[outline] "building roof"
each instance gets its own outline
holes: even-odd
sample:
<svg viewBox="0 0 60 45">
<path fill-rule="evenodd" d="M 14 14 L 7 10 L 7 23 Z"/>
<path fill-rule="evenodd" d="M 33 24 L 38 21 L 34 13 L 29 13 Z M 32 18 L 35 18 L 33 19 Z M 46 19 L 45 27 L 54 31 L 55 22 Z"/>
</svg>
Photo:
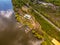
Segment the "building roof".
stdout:
<svg viewBox="0 0 60 45">
<path fill-rule="evenodd" d="M 31 16 L 29 14 L 25 14 L 24 17 L 28 19 L 31 19 Z"/>
</svg>

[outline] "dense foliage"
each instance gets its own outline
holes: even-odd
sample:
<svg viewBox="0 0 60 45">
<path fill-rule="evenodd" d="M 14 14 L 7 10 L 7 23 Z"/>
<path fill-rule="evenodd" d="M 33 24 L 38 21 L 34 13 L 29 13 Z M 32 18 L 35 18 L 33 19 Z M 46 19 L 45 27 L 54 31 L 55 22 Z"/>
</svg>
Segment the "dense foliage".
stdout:
<svg viewBox="0 0 60 45">
<path fill-rule="evenodd" d="M 56 5 L 60 6 L 60 0 L 12 0 L 13 4 L 17 6 L 15 7 L 19 7 L 23 6 L 23 5 L 22 1 L 26 3 L 32 3 L 30 2 L 36 3 L 34 2 L 42 1 L 55 4 Z"/>
<path fill-rule="evenodd" d="M 56 5 L 60 6 L 60 0 L 44 0 L 44 1 L 52 3 Z"/>
</svg>

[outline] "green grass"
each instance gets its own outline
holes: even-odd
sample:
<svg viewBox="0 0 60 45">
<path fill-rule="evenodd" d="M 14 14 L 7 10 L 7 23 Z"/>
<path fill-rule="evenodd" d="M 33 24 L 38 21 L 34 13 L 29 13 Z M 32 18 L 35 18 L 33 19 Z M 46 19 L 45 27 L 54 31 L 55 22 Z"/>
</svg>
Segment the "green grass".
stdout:
<svg viewBox="0 0 60 45">
<path fill-rule="evenodd" d="M 53 26 L 46 21 L 36 13 L 33 11 L 30 12 L 40 24 L 42 28 L 42 30 L 46 32 L 47 34 L 56 39 L 60 41 L 60 32 L 56 30 Z"/>
<path fill-rule="evenodd" d="M 32 30 L 32 33 L 35 34 L 33 35 L 39 39 L 42 39 L 43 37 L 43 36 L 34 30 Z"/>
</svg>

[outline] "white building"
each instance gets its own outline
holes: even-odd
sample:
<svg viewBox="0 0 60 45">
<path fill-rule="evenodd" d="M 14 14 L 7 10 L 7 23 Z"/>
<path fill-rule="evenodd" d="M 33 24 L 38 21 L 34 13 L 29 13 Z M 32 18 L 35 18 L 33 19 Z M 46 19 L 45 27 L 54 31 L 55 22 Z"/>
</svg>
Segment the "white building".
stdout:
<svg viewBox="0 0 60 45">
<path fill-rule="evenodd" d="M 24 18 L 29 19 L 31 19 L 31 15 L 27 14 L 26 15 L 25 13 Z"/>
</svg>

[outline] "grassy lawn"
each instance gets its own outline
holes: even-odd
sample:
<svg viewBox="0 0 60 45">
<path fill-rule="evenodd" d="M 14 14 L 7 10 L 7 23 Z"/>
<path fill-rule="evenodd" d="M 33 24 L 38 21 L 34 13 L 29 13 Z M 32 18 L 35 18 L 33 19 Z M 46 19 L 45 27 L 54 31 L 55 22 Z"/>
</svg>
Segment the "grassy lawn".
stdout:
<svg viewBox="0 0 60 45">
<path fill-rule="evenodd" d="M 59 41 L 60 41 L 60 32 L 58 31 L 51 25 L 41 17 L 36 13 L 32 10 L 31 12 L 30 10 L 30 12 L 40 24 L 42 28 L 42 30 L 46 32 L 47 34 L 56 39 Z"/>
</svg>

